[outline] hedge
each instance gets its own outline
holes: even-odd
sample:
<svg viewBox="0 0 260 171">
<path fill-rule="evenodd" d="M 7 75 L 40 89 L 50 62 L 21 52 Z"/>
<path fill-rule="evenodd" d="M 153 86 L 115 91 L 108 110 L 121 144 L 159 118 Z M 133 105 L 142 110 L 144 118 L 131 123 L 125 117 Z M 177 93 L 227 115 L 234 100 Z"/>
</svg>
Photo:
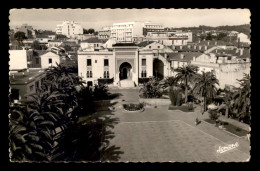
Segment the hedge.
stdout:
<svg viewBox="0 0 260 171">
<path fill-rule="evenodd" d="M 110 78 L 106 79 L 101 78 L 99 79 L 98 80 L 98 84 L 112 84 L 114 82 L 114 78 Z"/>
</svg>

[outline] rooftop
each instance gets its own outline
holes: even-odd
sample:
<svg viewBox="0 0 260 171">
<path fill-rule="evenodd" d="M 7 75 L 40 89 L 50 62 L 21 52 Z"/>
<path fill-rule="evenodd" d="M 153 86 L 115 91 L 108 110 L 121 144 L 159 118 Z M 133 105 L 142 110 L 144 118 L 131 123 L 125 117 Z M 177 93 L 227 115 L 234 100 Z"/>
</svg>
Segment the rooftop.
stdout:
<svg viewBox="0 0 260 171">
<path fill-rule="evenodd" d="M 183 52 L 179 53 L 167 53 L 167 60 L 170 61 L 179 61 L 188 62 L 193 60 L 193 57 L 197 57 L 203 54 L 204 53 L 196 52 Z M 181 55 L 183 55 L 183 59 L 181 59 Z"/>
<path fill-rule="evenodd" d="M 34 80 L 37 77 L 43 74 L 45 72 L 41 69 L 30 69 L 28 73 L 27 69 L 26 71 L 21 70 L 21 71 L 14 72 L 10 71 L 10 84 L 12 85 L 17 84 L 15 85 L 19 84 L 17 85 L 23 84 L 27 84 Z M 24 76 L 23 74 L 24 72 Z"/>
<path fill-rule="evenodd" d="M 150 44 L 156 42 L 154 41 L 144 41 L 138 44 L 136 45 L 140 47 L 145 47 Z"/>
<path fill-rule="evenodd" d="M 117 43 L 113 45 L 113 47 L 117 47 L 128 46 L 138 46 L 134 43 Z"/>
<path fill-rule="evenodd" d="M 99 39 L 97 38 L 99 37 L 92 37 L 86 40 L 81 41 L 81 42 L 92 43 L 103 43 L 103 41 Z"/>
<path fill-rule="evenodd" d="M 45 54 L 49 52 L 48 50 L 34 50 L 30 51 L 27 51 L 28 54 L 34 56 L 35 57 L 36 56 L 40 56 Z"/>
</svg>

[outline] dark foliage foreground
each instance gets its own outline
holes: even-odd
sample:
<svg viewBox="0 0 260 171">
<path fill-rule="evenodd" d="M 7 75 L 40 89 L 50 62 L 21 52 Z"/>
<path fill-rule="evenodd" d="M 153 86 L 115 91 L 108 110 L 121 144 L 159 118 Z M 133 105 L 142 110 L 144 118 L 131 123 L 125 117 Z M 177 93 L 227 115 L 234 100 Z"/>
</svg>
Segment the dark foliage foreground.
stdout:
<svg viewBox="0 0 260 171">
<path fill-rule="evenodd" d="M 37 93 L 29 97 L 27 103 L 20 105 L 10 105 L 10 132 L 9 136 L 10 144 L 10 157 L 11 161 L 32 161 L 41 162 L 45 161 L 49 162 L 58 161 L 77 161 L 81 160 L 92 161 L 118 160 L 121 153 L 118 147 L 110 146 L 109 141 L 115 135 L 111 130 L 118 121 L 110 116 L 108 112 L 101 114 L 94 114 L 86 111 L 91 108 L 91 97 L 88 90 L 82 86 L 81 80 L 66 67 L 60 65 L 57 67 L 49 68 L 46 72 L 46 79 Z M 83 121 L 79 122 L 79 117 L 83 115 L 87 116 Z"/>
</svg>

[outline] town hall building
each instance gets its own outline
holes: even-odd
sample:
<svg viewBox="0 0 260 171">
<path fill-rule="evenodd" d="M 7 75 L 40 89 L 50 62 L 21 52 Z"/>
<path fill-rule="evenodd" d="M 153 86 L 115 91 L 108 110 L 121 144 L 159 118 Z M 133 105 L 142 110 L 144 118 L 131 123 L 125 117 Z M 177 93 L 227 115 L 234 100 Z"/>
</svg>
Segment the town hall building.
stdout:
<svg viewBox="0 0 260 171">
<path fill-rule="evenodd" d="M 79 74 L 88 85 L 92 85 L 97 84 L 98 79 L 109 79 L 113 78 L 115 80 L 113 82 L 114 86 L 125 87 L 135 87 L 139 82 L 139 78 L 148 78 L 154 76 L 164 78 L 162 77 L 170 76 L 170 64 L 164 56 L 159 55 L 159 53 L 155 53 L 153 49 L 147 49 L 139 48 L 136 44 L 130 43 L 119 43 L 114 45 L 112 50 L 104 49 L 106 50 L 92 51 L 78 51 L 78 70 Z"/>
</svg>

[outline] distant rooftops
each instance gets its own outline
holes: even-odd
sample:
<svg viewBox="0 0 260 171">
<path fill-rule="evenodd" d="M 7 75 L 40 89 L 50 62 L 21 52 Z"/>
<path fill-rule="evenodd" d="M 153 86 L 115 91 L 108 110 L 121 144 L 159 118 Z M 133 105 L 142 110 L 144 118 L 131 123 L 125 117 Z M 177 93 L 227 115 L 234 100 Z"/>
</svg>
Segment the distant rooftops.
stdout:
<svg viewBox="0 0 260 171">
<path fill-rule="evenodd" d="M 103 41 L 99 39 L 97 38 L 99 37 L 92 37 L 86 40 L 81 41 L 81 42 L 92 43 L 103 43 Z"/>
<path fill-rule="evenodd" d="M 138 44 L 136 45 L 140 47 L 145 47 L 150 44 L 156 42 L 154 41 L 144 41 Z"/>
<path fill-rule="evenodd" d="M 117 47 L 130 46 L 138 46 L 134 43 L 117 43 L 113 45 L 113 47 Z"/>
<path fill-rule="evenodd" d="M 167 55 L 167 60 L 170 61 L 181 61 L 185 62 L 183 61 L 187 62 L 192 61 L 193 57 L 197 57 L 203 54 L 204 53 L 198 52 L 182 52 L 180 53 L 166 53 Z M 165 54 L 160 54 L 163 55 Z"/>
</svg>

